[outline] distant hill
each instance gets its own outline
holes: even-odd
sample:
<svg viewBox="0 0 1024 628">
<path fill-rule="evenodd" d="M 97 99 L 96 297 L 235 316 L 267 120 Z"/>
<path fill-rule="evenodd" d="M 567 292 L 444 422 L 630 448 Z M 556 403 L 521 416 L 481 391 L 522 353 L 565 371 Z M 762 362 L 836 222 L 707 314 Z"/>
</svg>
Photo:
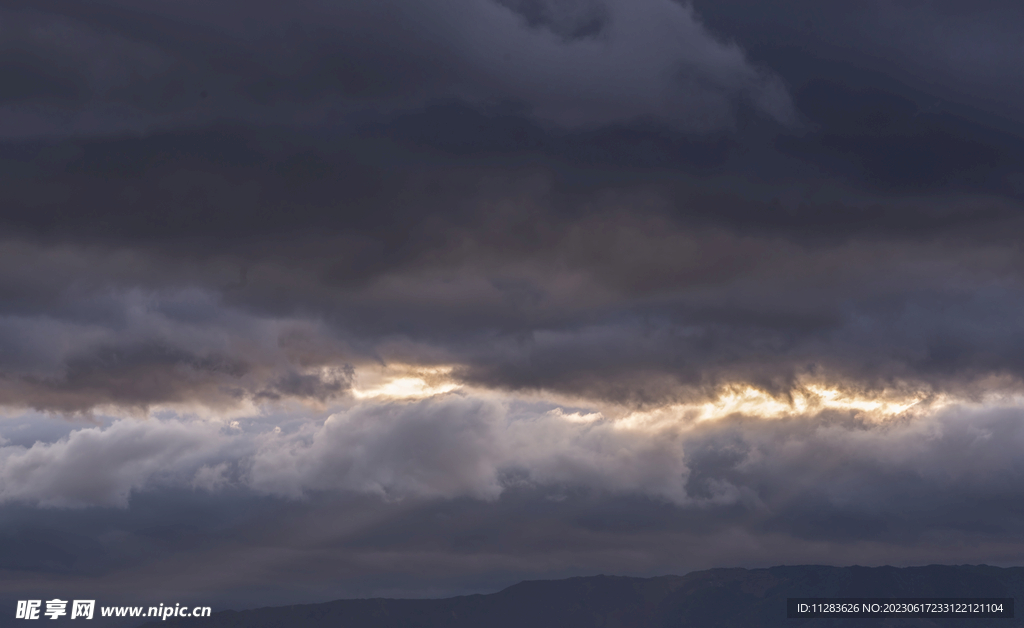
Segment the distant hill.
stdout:
<svg viewBox="0 0 1024 628">
<path fill-rule="evenodd" d="M 638 578 L 607 576 L 582 577 L 550 581 L 525 581 L 496 593 L 431 600 L 378 599 L 341 600 L 328 603 L 218 612 L 209 618 L 147 623 L 147 627 L 187 626 L 197 628 L 663 628 L 695 627 L 706 628 L 812 627 L 913 626 L 997 626 L 1006 627 L 1024 625 L 1024 609 L 1018 607 L 1015 619 L 786 619 L 787 597 L 1011 597 L 1024 602 L 1024 567 L 956 566 L 932 566 L 914 568 L 797 566 L 762 569 L 716 569 L 677 576 Z"/>
</svg>

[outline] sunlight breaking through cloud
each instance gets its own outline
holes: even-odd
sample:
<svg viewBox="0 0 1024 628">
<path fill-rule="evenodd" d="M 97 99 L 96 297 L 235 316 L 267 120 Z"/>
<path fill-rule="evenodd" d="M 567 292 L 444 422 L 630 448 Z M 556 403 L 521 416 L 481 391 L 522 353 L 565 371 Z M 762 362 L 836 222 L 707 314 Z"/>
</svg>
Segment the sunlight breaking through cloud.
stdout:
<svg viewBox="0 0 1024 628">
<path fill-rule="evenodd" d="M 409 365 L 391 365 L 376 371 L 366 370 L 357 372 L 355 385 L 352 390 L 352 394 L 356 399 L 395 400 L 403 400 L 422 399 L 449 392 L 459 389 L 461 386 L 451 378 L 452 366 L 420 367 Z"/>
<path fill-rule="evenodd" d="M 968 399 L 958 399 L 948 394 L 936 394 L 929 391 L 908 392 L 904 391 L 856 392 L 821 384 L 805 384 L 795 388 L 786 395 L 774 395 L 748 385 L 727 386 L 714 400 L 697 403 L 679 403 L 629 413 L 619 421 L 619 426 L 633 428 L 655 428 L 680 423 L 697 423 L 717 420 L 736 415 L 766 419 L 779 419 L 800 416 L 814 416 L 827 411 L 848 412 L 870 422 L 881 422 L 910 414 L 918 415 L 934 411 L 957 402 L 968 403 Z M 999 396 L 1004 405 L 1009 398 L 1004 394 Z"/>
</svg>

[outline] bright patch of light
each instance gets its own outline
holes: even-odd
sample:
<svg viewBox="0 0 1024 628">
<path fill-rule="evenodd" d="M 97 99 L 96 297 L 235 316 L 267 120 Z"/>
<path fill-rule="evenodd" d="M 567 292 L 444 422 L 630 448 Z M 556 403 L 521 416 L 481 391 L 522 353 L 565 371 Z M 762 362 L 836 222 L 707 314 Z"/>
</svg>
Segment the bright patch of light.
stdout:
<svg viewBox="0 0 1024 628">
<path fill-rule="evenodd" d="M 616 423 L 622 428 L 647 428 L 717 420 L 736 415 L 769 419 L 777 419 L 798 416 L 807 416 L 826 411 L 852 412 L 864 419 L 882 421 L 918 412 L 933 411 L 950 403 L 950 399 L 923 392 L 914 393 L 885 391 L 874 394 L 860 394 L 820 384 L 808 384 L 797 387 L 785 396 L 771 394 L 751 386 L 727 388 L 713 400 L 701 403 L 681 403 L 629 413 Z"/>
<path fill-rule="evenodd" d="M 356 383 L 352 390 L 352 395 L 358 399 L 400 400 L 421 399 L 458 390 L 461 386 L 451 379 L 452 367 L 419 367 L 404 365 L 394 365 L 375 371 L 356 371 Z"/>
<path fill-rule="evenodd" d="M 605 417 L 599 412 L 594 412 L 585 414 L 581 412 L 566 413 L 562 408 L 555 408 L 548 413 L 552 415 L 568 422 L 575 423 L 588 424 L 603 420 Z"/>
</svg>

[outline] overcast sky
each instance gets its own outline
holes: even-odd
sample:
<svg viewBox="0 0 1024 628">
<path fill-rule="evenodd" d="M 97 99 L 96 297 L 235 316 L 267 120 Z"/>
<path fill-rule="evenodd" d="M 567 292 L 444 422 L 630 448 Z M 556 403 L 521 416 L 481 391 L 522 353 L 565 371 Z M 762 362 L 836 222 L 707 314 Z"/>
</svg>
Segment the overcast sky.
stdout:
<svg viewBox="0 0 1024 628">
<path fill-rule="evenodd" d="M 0 600 L 92 596 L 109 603 L 206 601 L 216 610 L 362 596 L 433 596 L 492 591 L 523 579 L 597 574 L 656 575 L 713 567 L 824 564 L 1021 563 L 1024 477 L 1024 64 L 1024 4 L 1007 0 L 975 2 L 878 0 L 850 3 L 732 0 L 155 0 L 0 0 Z"/>
</svg>

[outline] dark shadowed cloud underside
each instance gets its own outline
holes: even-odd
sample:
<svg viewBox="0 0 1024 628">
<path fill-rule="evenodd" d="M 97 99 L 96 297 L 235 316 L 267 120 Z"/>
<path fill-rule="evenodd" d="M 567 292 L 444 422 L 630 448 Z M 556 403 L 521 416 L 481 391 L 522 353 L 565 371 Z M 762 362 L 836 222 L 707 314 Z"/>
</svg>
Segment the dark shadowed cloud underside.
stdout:
<svg viewBox="0 0 1024 628">
<path fill-rule="evenodd" d="M 454 0 L 192 2 L 13 0 L 0 5 L 0 598 L 80 592 L 132 600 L 207 599 L 223 606 L 322 600 L 347 595 L 429 595 L 490 589 L 522 578 L 589 573 L 656 574 L 716 566 L 821 563 L 1019 562 L 1022 419 L 1024 128 L 1020 33 L 1024 15 L 1015 2 L 865 2 L 843 7 L 794 0 L 773 4 L 660 0 Z"/>
</svg>

